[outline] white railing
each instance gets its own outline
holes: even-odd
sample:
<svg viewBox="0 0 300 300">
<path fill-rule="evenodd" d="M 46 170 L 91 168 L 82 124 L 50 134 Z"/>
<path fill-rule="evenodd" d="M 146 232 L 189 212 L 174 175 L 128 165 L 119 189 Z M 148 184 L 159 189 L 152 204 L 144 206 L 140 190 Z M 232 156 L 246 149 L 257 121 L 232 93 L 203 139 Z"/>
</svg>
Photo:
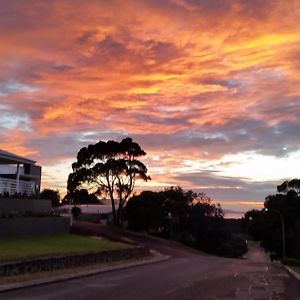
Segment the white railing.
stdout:
<svg viewBox="0 0 300 300">
<path fill-rule="evenodd" d="M 4 194 L 7 193 L 10 195 L 14 195 L 18 193 L 21 194 L 31 195 L 35 194 L 35 183 L 36 182 L 19 180 L 19 186 L 17 190 L 17 180 L 4 178 L 0 178 L 0 194 Z"/>
</svg>

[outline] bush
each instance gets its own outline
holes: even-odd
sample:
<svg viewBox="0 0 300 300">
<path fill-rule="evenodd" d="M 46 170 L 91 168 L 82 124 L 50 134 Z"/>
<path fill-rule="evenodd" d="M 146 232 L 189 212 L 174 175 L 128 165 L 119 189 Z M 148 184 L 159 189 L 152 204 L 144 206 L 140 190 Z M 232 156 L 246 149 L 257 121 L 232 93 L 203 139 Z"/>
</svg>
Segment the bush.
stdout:
<svg viewBox="0 0 300 300">
<path fill-rule="evenodd" d="M 46 189 L 45 189 L 40 193 L 39 198 L 40 199 L 46 199 L 51 200 L 52 206 L 53 207 L 59 206 L 61 198 L 58 190 Z"/>
<path fill-rule="evenodd" d="M 75 207 L 72 207 L 71 211 L 74 218 L 76 218 L 80 215 L 81 211 L 81 208 L 77 206 L 73 206 Z"/>
<path fill-rule="evenodd" d="M 222 243 L 220 247 L 217 250 L 217 254 L 226 257 L 235 257 L 239 258 L 244 256 L 247 253 L 248 249 L 246 241 L 244 239 L 235 237 Z"/>
</svg>

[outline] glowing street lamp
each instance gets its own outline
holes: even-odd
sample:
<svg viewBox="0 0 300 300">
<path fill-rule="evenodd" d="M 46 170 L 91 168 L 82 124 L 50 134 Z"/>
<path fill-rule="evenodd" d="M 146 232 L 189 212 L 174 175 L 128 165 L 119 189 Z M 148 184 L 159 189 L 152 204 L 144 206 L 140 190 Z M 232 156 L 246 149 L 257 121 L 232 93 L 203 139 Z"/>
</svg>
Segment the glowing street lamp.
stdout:
<svg viewBox="0 0 300 300">
<path fill-rule="evenodd" d="M 282 244 L 283 258 L 287 257 L 286 256 L 285 238 L 285 228 L 283 215 L 277 210 L 275 209 L 269 209 L 265 208 L 264 210 L 267 212 L 268 211 L 274 212 L 278 214 L 280 216 L 282 229 Z"/>
</svg>

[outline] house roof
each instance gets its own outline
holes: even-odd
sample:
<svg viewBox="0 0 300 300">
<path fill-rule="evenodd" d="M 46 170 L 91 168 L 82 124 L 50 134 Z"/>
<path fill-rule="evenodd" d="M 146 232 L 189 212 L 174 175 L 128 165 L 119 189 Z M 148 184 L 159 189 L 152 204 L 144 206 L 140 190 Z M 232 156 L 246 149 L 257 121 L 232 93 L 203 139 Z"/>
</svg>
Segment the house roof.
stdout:
<svg viewBox="0 0 300 300">
<path fill-rule="evenodd" d="M 17 155 L 3 150 L 0 150 L 0 164 L 30 164 L 32 165 L 36 163 L 37 162 L 30 159 L 23 157 Z"/>
</svg>

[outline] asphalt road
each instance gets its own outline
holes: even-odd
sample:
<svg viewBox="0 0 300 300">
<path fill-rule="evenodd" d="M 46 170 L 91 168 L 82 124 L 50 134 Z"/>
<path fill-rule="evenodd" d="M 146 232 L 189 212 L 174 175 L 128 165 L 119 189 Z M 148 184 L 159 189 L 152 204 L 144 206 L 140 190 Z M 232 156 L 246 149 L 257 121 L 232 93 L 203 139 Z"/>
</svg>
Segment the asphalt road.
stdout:
<svg viewBox="0 0 300 300">
<path fill-rule="evenodd" d="M 156 247 L 173 254 L 173 258 L 166 261 L 146 266 L 134 267 L 129 269 L 110 272 L 42 286 L 17 290 L 0 294 L 0 299 L 67 299 L 136 300 L 157 300 L 170 299 L 174 300 L 197 299 L 273 299 L 300 300 L 300 282 L 292 278 L 282 266 L 272 263 L 266 262 L 265 257 L 258 247 L 253 248 L 246 259 L 228 259 L 211 256 L 198 255 L 194 252 L 184 248 L 171 243 L 170 245 L 157 242 Z M 152 239 L 149 243 L 156 243 Z"/>
</svg>

